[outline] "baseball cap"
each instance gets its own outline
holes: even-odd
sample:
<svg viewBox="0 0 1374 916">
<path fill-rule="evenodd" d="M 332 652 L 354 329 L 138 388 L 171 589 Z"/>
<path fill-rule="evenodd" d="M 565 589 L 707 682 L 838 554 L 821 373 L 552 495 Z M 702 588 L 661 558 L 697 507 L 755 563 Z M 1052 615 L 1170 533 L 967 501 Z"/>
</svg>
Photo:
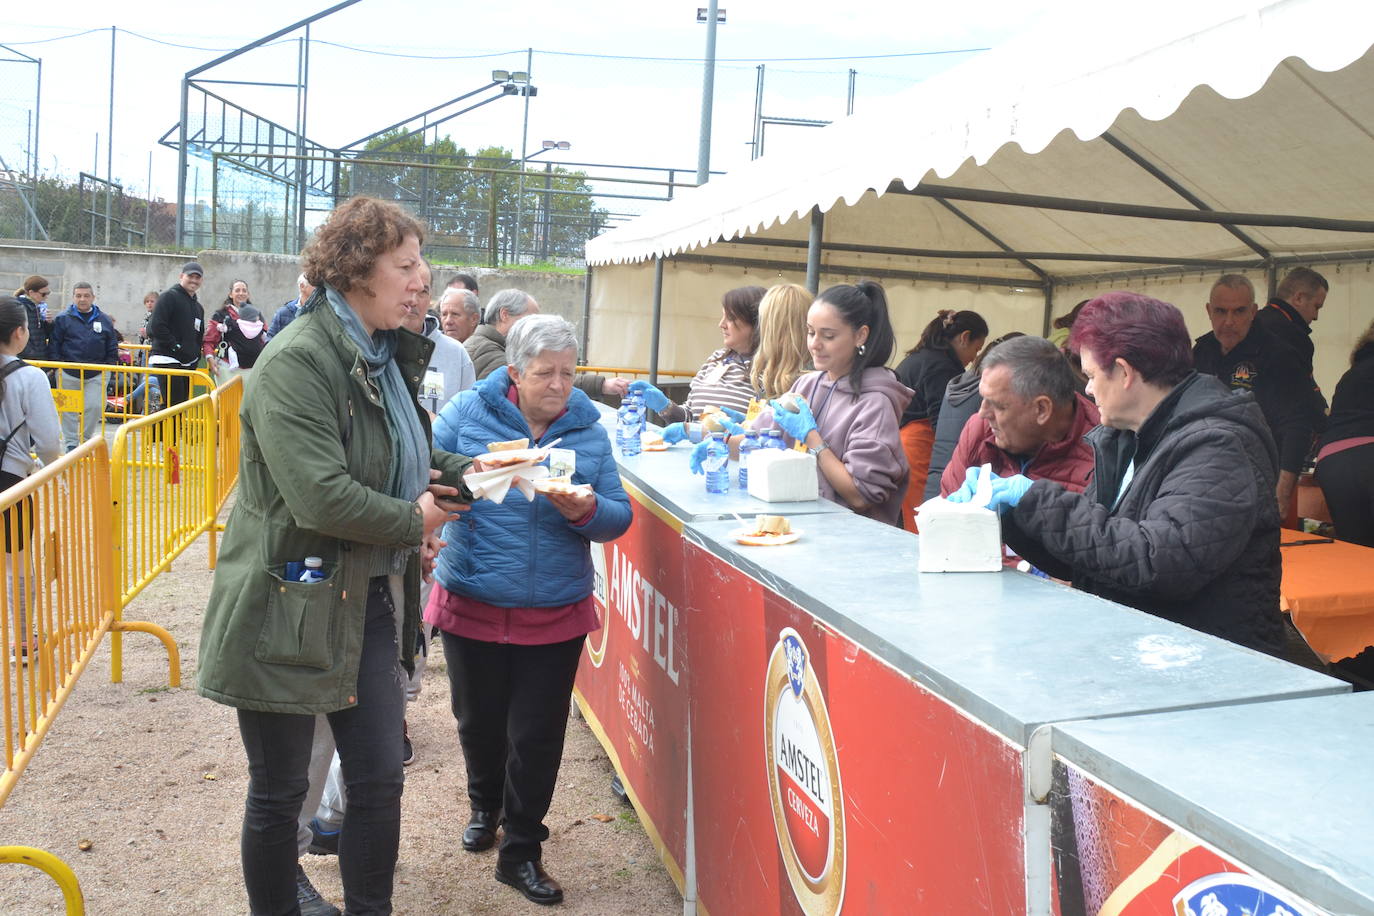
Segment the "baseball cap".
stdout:
<svg viewBox="0 0 1374 916">
<path fill-rule="evenodd" d="M 195 274 L 204 277 L 204 272 L 200 263 L 196 261 L 189 261 L 182 266 L 181 271 L 182 274 Z"/>
</svg>

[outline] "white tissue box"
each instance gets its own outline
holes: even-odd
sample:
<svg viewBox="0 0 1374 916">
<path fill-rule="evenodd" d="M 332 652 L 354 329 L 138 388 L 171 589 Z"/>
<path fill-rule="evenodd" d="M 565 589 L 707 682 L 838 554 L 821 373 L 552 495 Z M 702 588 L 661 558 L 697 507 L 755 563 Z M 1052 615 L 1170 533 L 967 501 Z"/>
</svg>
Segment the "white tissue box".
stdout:
<svg viewBox="0 0 1374 916">
<path fill-rule="evenodd" d="M 769 502 L 790 502 L 816 500 L 819 496 L 816 458 L 810 454 L 791 450 L 768 449 L 751 451 L 748 460 L 748 491 L 751 496 Z"/>
<path fill-rule="evenodd" d="M 938 496 L 918 508 L 919 542 L 919 557 L 918 568 L 920 572 L 995 572 L 1002 568 L 1002 550 L 1000 524 L 997 514 L 987 508 L 966 503 L 952 503 Z"/>
</svg>

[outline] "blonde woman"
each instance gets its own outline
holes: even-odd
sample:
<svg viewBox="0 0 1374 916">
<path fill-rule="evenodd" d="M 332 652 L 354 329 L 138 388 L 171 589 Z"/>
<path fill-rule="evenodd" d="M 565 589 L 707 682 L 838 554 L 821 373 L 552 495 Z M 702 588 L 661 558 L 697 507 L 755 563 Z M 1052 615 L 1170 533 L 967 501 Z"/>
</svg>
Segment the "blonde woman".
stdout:
<svg viewBox="0 0 1374 916">
<path fill-rule="evenodd" d="M 811 368 L 806 341 L 806 314 L 815 297 L 801 285 L 787 283 L 775 285 L 768 290 L 759 305 L 759 344 L 755 352 L 750 374 L 750 382 L 756 397 L 766 401 L 787 392 L 795 380 Z"/>
</svg>

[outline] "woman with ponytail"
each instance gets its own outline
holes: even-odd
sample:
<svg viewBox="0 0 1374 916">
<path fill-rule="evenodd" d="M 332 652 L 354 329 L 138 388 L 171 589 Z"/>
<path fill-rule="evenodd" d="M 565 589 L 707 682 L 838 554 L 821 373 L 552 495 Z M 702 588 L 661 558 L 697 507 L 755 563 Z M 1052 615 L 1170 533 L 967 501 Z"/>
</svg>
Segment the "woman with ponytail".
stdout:
<svg viewBox="0 0 1374 916">
<path fill-rule="evenodd" d="M 790 389 L 803 398 L 771 401 L 775 421 L 794 442 L 800 442 L 817 459 L 821 495 L 866 516 L 900 527 L 902 501 L 908 482 L 908 464 L 900 444 L 897 421 L 913 394 L 886 365 L 896 345 L 884 291 L 876 282 L 827 288 L 807 312 L 807 342 L 816 371 L 801 376 Z"/>
<path fill-rule="evenodd" d="M 918 342 L 906 355 L 896 370 L 897 377 L 916 392 L 901 417 L 901 439 L 910 467 L 910 478 L 903 520 L 912 520 L 912 512 L 922 501 L 940 409 L 948 383 L 963 372 L 966 365 L 976 357 L 989 333 L 987 322 L 975 311 L 942 310 L 924 329 Z"/>
</svg>

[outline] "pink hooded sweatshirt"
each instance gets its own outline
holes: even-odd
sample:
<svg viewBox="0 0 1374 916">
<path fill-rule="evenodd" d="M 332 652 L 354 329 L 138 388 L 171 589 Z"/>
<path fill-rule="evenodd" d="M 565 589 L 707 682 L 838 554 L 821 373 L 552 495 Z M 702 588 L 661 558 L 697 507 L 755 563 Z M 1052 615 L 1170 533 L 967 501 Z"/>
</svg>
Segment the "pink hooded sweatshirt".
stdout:
<svg viewBox="0 0 1374 916">
<path fill-rule="evenodd" d="M 899 418 L 915 393 L 886 368 L 869 368 L 863 372 L 860 395 L 855 400 L 848 376 L 832 384 L 819 370 L 800 377 L 789 389 L 805 397 L 817 422 L 818 431 L 850 473 L 860 494 L 870 507 L 861 514 L 900 528 L 903 499 L 908 484 L 909 468 L 899 435 Z M 844 505 L 822 473 L 818 469 L 820 494 L 825 498 Z"/>
</svg>

